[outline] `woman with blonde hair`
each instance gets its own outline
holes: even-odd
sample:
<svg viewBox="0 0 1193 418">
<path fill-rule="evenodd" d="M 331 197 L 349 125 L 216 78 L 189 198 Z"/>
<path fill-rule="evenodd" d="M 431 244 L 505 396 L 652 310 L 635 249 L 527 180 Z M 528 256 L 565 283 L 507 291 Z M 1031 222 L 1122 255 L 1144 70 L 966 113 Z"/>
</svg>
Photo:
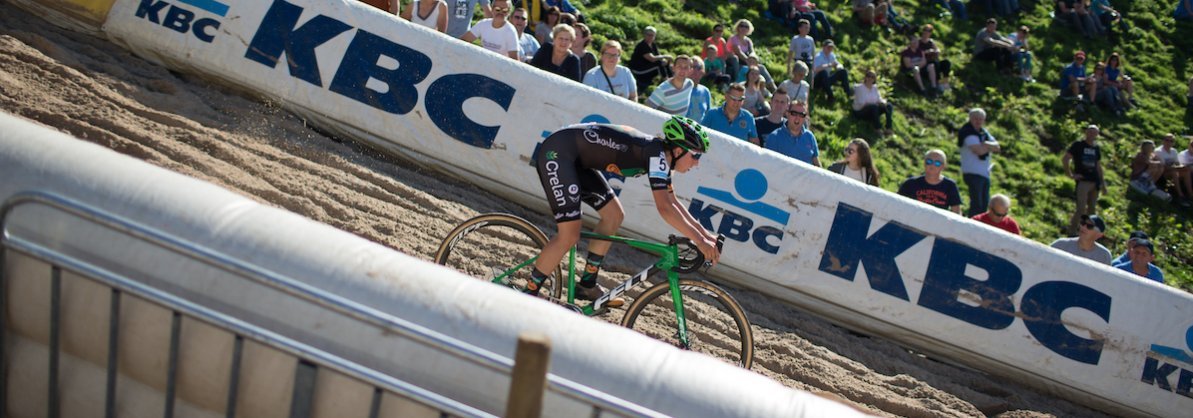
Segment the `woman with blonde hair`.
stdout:
<svg viewBox="0 0 1193 418">
<path fill-rule="evenodd" d="M 874 163 L 868 142 L 861 138 L 854 138 L 847 146 L 844 151 L 845 158 L 834 163 L 828 168 L 828 170 L 871 186 L 879 187 L 879 183 L 880 175 Z"/>
<path fill-rule="evenodd" d="M 557 24 L 552 32 L 553 42 L 544 43 L 532 59 L 531 65 L 542 70 L 553 73 L 577 82 L 582 82 L 579 59 L 571 51 L 571 46 L 575 39 L 575 31 L 573 27 L 565 24 Z"/>
</svg>

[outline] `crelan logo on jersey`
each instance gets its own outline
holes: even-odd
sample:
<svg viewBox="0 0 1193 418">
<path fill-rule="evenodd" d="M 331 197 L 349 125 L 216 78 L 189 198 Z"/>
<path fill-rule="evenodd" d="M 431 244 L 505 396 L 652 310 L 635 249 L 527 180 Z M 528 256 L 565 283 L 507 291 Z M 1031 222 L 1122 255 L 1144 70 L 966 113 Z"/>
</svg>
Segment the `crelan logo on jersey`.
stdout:
<svg viewBox="0 0 1193 418">
<path fill-rule="evenodd" d="M 771 254 L 777 254 L 783 237 L 782 228 L 786 227 L 790 218 L 790 213 L 771 205 L 758 201 L 767 193 L 768 183 L 766 177 L 757 169 L 745 169 L 738 173 L 734 180 L 735 193 L 701 186 L 697 188 L 697 193 L 719 202 L 726 207 L 711 203 L 705 203 L 701 198 L 693 198 L 688 210 L 701 224 L 704 228 L 715 231 L 730 239 L 741 242 L 751 242 L 760 249 Z M 714 229 L 714 218 L 719 214 L 722 216 Z M 744 215 L 729 208 L 747 212 Z M 773 223 L 773 225 L 763 225 L 759 223 Z"/>
<path fill-rule="evenodd" d="M 141 0 L 134 13 L 135 17 L 139 18 L 183 34 L 191 33 L 196 38 L 205 43 L 212 43 L 221 24 L 219 20 L 209 17 L 199 17 L 195 11 L 161 0 Z M 171 0 L 177 3 L 181 3 L 215 16 L 225 17 L 230 9 L 229 5 L 213 0 Z"/>
<path fill-rule="evenodd" d="M 1140 379 L 1142 383 L 1164 391 L 1193 399 L 1193 354 L 1183 348 L 1171 347 L 1153 343 L 1145 356 L 1143 368 Z M 1186 346 L 1193 351 L 1193 326 L 1186 331 Z"/>
</svg>

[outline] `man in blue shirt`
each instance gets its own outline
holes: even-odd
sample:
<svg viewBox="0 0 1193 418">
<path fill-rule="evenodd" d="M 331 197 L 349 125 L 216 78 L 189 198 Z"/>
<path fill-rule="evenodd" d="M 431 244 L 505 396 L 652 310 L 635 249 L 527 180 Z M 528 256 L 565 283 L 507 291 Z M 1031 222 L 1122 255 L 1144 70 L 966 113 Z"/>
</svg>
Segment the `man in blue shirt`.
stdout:
<svg viewBox="0 0 1193 418">
<path fill-rule="evenodd" d="M 788 107 L 785 127 L 777 129 L 766 137 L 765 144 L 766 149 L 772 150 L 820 168 L 821 166 L 818 147 L 814 134 L 805 128 L 805 119 L 807 115 L 807 109 L 805 103 L 798 101 L 792 101 Z"/>
<path fill-rule="evenodd" d="M 1154 247 L 1150 240 L 1144 239 L 1139 239 L 1134 247 L 1131 248 L 1131 259 L 1129 262 L 1115 265 L 1116 268 L 1133 273 L 1138 276 L 1146 278 L 1164 284 L 1164 276 L 1161 270 L 1151 262 L 1155 260 L 1154 253 Z"/>
<path fill-rule="evenodd" d="M 1081 86 L 1085 81 L 1086 74 L 1084 64 L 1087 55 L 1082 51 L 1077 51 L 1074 55 L 1074 61 L 1063 68 L 1059 86 L 1061 97 L 1076 97 L 1080 94 Z"/>
<path fill-rule="evenodd" d="M 725 95 L 726 100 L 723 106 L 709 110 L 701 121 L 701 125 L 749 142 L 755 145 L 760 144 L 753 115 L 749 111 L 742 109 L 746 87 L 741 83 L 731 83 Z"/>
<path fill-rule="evenodd" d="M 690 98 L 690 102 L 686 116 L 697 121 L 703 120 L 704 116 L 711 107 L 711 94 L 708 88 L 700 84 L 700 80 L 704 77 L 705 73 L 704 68 L 704 61 L 698 56 L 691 57 L 692 66 L 688 76 L 695 84 L 692 90 Z"/>
</svg>

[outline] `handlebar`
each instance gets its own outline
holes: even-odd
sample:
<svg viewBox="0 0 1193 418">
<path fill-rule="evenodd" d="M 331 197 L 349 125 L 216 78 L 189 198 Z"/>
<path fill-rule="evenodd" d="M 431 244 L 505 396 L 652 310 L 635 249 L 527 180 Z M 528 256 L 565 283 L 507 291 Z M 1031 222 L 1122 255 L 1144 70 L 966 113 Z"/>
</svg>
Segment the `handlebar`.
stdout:
<svg viewBox="0 0 1193 418">
<path fill-rule="evenodd" d="M 676 245 L 678 248 L 679 262 L 676 271 L 680 273 L 690 273 L 702 268 L 707 268 L 711 266 L 711 262 L 706 262 L 704 256 L 690 239 L 680 236 L 670 235 L 668 239 L 669 245 Z M 722 251 L 725 240 L 724 235 L 718 234 L 716 244 L 718 252 Z"/>
</svg>

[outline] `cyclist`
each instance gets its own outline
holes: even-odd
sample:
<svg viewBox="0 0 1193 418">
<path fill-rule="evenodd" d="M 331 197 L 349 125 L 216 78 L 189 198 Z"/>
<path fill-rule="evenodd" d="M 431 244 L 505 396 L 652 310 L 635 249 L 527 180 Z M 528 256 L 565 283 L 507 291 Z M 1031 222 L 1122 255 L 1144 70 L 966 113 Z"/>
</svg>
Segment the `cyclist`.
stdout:
<svg viewBox="0 0 1193 418">
<path fill-rule="evenodd" d="M 549 277 L 544 271 L 552 271 L 579 239 L 581 227 L 581 201 L 597 210 L 600 220 L 595 229 L 596 234 L 615 235 L 624 217 L 623 207 L 600 171 L 631 177 L 647 174 L 656 207 L 665 221 L 693 242 L 708 261 L 715 263 L 719 257 L 715 235 L 703 229 L 675 197 L 672 187 L 672 171 L 686 172 L 698 165 L 700 157 L 710 147 L 707 133 L 696 121 L 682 116 L 673 116 L 663 124 L 663 136 L 654 137 L 627 126 L 594 123 L 573 125 L 558 130 L 545 139 L 536 155 L 538 173 L 557 224 L 557 234 L 547 243 L 536 261 L 527 293 L 537 296 L 541 284 Z M 606 292 L 596 282 L 600 266 L 611 245 L 608 241 L 595 240 L 590 243 L 586 266 L 575 296 L 579 299 L 594 301 Z M 608 306 L 619 306 L 624 302 L 614 298 Z"/>
</svg>

